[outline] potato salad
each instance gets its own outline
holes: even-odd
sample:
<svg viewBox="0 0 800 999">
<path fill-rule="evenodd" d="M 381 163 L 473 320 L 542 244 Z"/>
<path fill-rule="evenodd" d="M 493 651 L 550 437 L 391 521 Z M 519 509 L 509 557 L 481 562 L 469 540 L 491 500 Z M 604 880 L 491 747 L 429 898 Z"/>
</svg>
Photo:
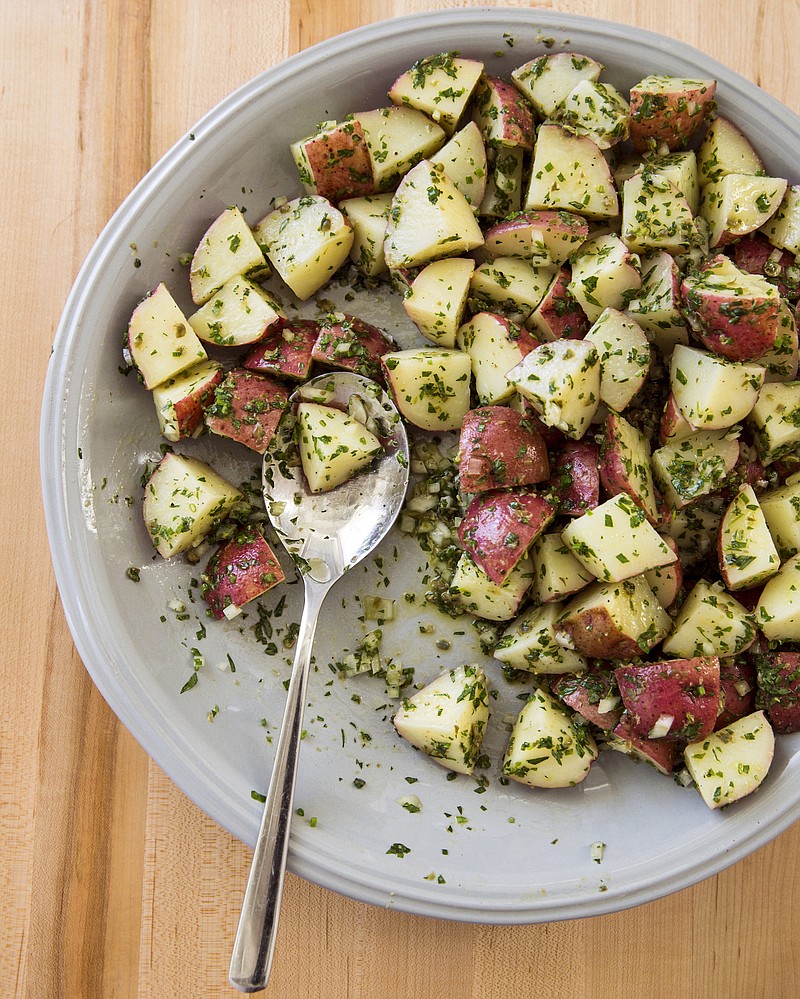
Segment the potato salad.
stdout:
<svg viewBox="0 0 800 999">
<path fill-rule="evenodd" d="M 398 528 L 419 538 L 437 582 L 428 595 L 447 615 L 472 617 L 485 632 L 489 655 L 411 687 L 409 673 L 391 679 L 397 734 L 450 771 L 472 774 L 489 725 L 491 687 L 521 681 L 528 696 L 509 727 L 502 778 L 535 788 L 569 788 L 581 782 L 606 750 L 633 756 L 698 791 L 708 808 L 720 808 L 756 790 L 770 769 L 776 733 L 800 732 L 800 393 L 797 316 L 800 287 L 800 184 L 772 175 L 741 128 L 718 111 L 716 81 L 652 74 L 625 91 L 590 53 L 544 50 L 500 78 L 477 60 L 450 51 L 421 58 L 391 82 L 381 108 L 348 108 L 290 146 L 298 181 L 254 221 L 233 205 L 215 219 L 194 250 L 187 276 L 194 311 L 184 312 L 165 282 L 139 304 L 131 318 L 124 352 L 153 401 L 166 452 L 145 485 L 143 518 L 159 556 L 202 562 L 202 591 L 211 616 L 230 619 L 285 578 L 262 524 L 250 518 L 242 490 L 180 447 L 199 434 L 217 435 L 263 456 L 282 420 L 295 420 L 297 453 L 309 492 L 333 489 L 371 464 L 383 446 L 353 407 L 293 402 L 293 389 L 319 372 L 348 369 L 384 386 L 413 435 L 415 483 Z M 400 347 L 386 330 L 328 304 L 324 291 L 334 277 L 365 290 L 388 286 L 402 303 L 412 345 Z M 374 669 L 374 649 L 351 670 Z"/>
</svg>

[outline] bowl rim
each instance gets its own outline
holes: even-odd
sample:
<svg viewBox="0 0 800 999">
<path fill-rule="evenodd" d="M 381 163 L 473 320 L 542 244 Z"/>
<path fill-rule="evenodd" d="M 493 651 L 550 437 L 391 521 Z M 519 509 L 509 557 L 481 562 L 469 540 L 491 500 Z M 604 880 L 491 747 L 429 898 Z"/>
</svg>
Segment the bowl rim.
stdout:
<svg viewBox="0 0 800 999">
<path fill-rule="evenodd" d="M 438 27 L 479 20 L 484 25 L 510 28 L 533 25 L 549 31 L 585 30 L 600 37 L 619 38 L 621 24 L 604 19 L 530 8 L 468 7 L 421 12 L 385 19 L 338 34 L 292 55 L 242 84 L 205 113 L 188 133 L 175 142 L 137 183 L 108 220 L 79 268 L 57 327 L 47 370 L 41 413 L 39 452 L 46 527 L 61 601 L 74 644 L 90 676 L 107 703 L 140 744 L 186 794 L 196 800 L 181 768 L 157 758 L 154 735 L 147 723 L 122 696 L 110 673 L 101 665 L 103 652 L 92 626 L 91 609 L 82 605 L 68 546 L 63 542 L 70 537 L 66 500 L 69 484 L 67 446 L 63 416 L 73 377 L 66 360 L 81 333 L 80 318 L 96 278 L 141 207 L 163 179 L 179 169 L 187 157 L 194 156 L 220 121 L 229 119 L 258 98 L 265 88 L 311 66 L 319 68 L 325 61 L 413 30 L 432 32 Z M 800 791 L 796 800 L 778 814 L 769 816 L 714 857 L 690 862 L 664 886 L 656 877 L 644 878 L 639 885 L 582 899 L 552 897 L 545 903 L 509 909 L 486 909 L 479 900 L 457 906 L 440 903 L 426 888 L 396 894 L 388 904 L 403 911 L 460 921 L 505 924 L 524 924 L 605 914 L 651 901 L 694 884 L 729 867 L 773 839 L 800 818 Z M 666 58 L 673 54 L 724 80 L 725 91 L 750 100 L 757 94 L 760 113 L 779 119 L 782 130 L 789 131 L 800 146 L 800 117 L 747 78 L 690 45 L 650 30 L 624 25 L 630 43 L 660 50 Z M 291 844 L 290 869 L 306 879 L 360 901 L 386 906 L 386 892 L 354 869 L 346 878 L 332 871 L 310 851 Z M 213 818 L 244 842 L 251 839 L 238 822 Z"/>
</svg>

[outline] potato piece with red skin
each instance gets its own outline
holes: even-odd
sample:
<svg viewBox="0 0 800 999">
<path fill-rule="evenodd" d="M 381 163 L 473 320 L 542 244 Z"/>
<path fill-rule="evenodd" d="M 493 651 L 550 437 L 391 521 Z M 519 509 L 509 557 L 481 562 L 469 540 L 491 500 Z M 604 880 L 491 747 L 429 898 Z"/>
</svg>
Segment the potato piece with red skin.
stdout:
<svg viewBox="0 0 800 999">
<path fill-rule="evenodd" d="M 636 731 L 629 713 L 624 712 L 620 720 L 612 731 L 609 744 L 612 749 L 623 752 L 649 763 L 662 774 L 669 775 L 674 771 L 677 762 L 679 743 L 662 739 L 655 740 L 640 736 Z"/>
<path fill-rule="evenodd" d="M 240 443 L 259 454 L 264 454 L 274 434 L 281 417 L 288 404 L 289 390 L 287 386 L 270 377 L 257 374 L 242 368 L 235 368 L 230 370 L 216 390 L 214 401 L 206 412 L 206 424 L 213 433 L 229 438 Z"/>
<path fill-rule="evenodd" d="M 630 139 L 635 150 L 642 152 L 665 144 L 671 152 L 683 148 L 715 108 L 716 81 L 711 80 L 689 80 L 676 77 L 651 75 L 630 89 Z"/>
<path fill-rule="evenodd" d="M 369 151 L 361 124 L 356 120 L 349 120 L 324 126 L 313 135 L 292 144 L 291 151 L 307 193 L 325 197 L 334 204 L 343 199 L 372 194 L 376 190 Z"/>
<path fill-rule="evenodd" d="M 356 317 L 341 313 L 331 313 L 319 322 L 319 333 L 312 351 L 312 359 L 328 367 L 354 373 L 383 382 L 381 363 L 382 356 L 397 349 L 393 340 L 380 329 Z"/>
<path fill-rule="evenodd" d="M 765 709 L 775 731 L 782 733 L 800 732 L 800 653 L 776 651 L 767 653 L 756 658 L 758 692 L 756 696 L 756 704 Z"/>
<path fill-rule="evenodd" d="M 624 709 L 621 703 L 613 669 L 599 665 L 594 665 L 582 673 L 564 674 L 551 682 L 551 690 L 558 698 L 592 724 L 606 731 L 612 730 L 620 720 Z M 617 703 L 606 710 L 599 710 L 604 701 Z"/>
<path fill-rule="evenodd" d="M 514 85 L 496 76 L 484 74 L 476 86 L 473 97 L 474 117 L 481 131 L 487 146 L 498 147 L 517 147 L 530 151 L 534 144 L 534 121 L 532 109 L 527 100 Z"/>
<path fill-rule="evenodd" d="M 459 481 L 462 492 L 471 493 L 536 484 L 549 478 L 549 462 L 546 444 L 537 430 L 519 413 L 504 406 L 486 406 L 469 411 L 462 424 L 459 443 Z"/>
<path fill-rule="evenodd" d="M 650 462 L 651 456 L 649 444 L 646 437 L 634 426 L 617 413 L 609 413 L 604 422 L 605 432 L 600 452 L 600 464 L 599 471 L 601 482 L 609 497 L 625 492 L 643 512 L 651 524 L 657 525 L 664 520 L 663 506 L 654 486 Z"/>
<path fill-rule="evenodd" d="M 716 657 L 697 657 L 689 659 L 670 660 L 641 664 L 627 664 L 616 668 L 615 675 L 620 693 L 634 730 L 640 737 L 651 739 L 661 738 L 671 741 L 696 741 L 704 739 L 714 728 L 720 705 L 720 660 Z"/>
<path fill-rule="evenodd" d="M 153 388 L 152 396 L 156 409 L 162 436 L 173 442 L 194 436 L 202 426 L 206 409 L 212 402 L 216 388 L 222 380 L 223 370 L 218 361 L 206 360 Z"/>
<path fill-rule="evenodd" d="M 658 602 L 643 576 L 636 576 L 621 582 L 598 582 L 587 587 L 568 603 L 556 624 L 556 631 L 561 641 L 590 658 L 628 660 L 646 654 L 668 634 L 671 620 Z"/>
<path fill-rule="evenodd" d="M 242 366 L 248 370 L 284 378 L 293 382 L 303 382 L 309 378 L 312 365 L 312 353 L 320 332 L 320 325 L 315 320 L 280 320 L 278 329 L 250 350 L 242 359 Z"/>
<path fill-rule="evenodd" d="M 553 278 L 541 301 L 529 318 L 528 323 L 543 340 L 550 341 L 563 338 L 582 339 L 591 326 L 591 322 L 569 289 L 572 273 L 571 268 L 567 265 L 563 265 Z"/>
<path fill-rule="evenodd" d="M 556 510 L 543 496 L 534 492 L 517 489 L 480 494 L 470 503 L 459 527 L 458 534 L 462 547 L 494 583 L 502 584 L 534 541 L 554 518 Z"/>
<path fill-rule="evenodd" d="M 530 260 L 538 266 L 555 266 L 563 264 L 571 254 L 589 237 L 589 226 L 585 219 L 566 211 L 549 210 L 530 211 L 515 214 L 495 224 L 486 231 L 483 252 L 488 259 L 494 259 L 499 256 L 519 256 Z"/>
<path fill-rule="evenodd" d="M 689 436 L 696 430 L 681 413 L 674 394 L 670 392 L 665 403 L 659 426 L 659 441 L 662 446 L 672 442 L 676 442 Z"/>
<path fill-rule="evenodd" d="M 680 553 L 676 540 L 662 532 L 660 536 L 669 549 L 676 555 L 676 561 L 664 566 L 645 571 L 645 577 L 649 585 L 662 607 L 668 609 L 674 605 L 680 594 L 683 584 L 683 568 L 679 559 Z"/>
<path fill-rule="evenodd" d="M 575 442 L 569 440 L 552 460 L 552 473 L 549 485 L 559 499 L 558 515 L 580 516 L 588 510 L 594 509 L 599 503 L 600 487 L 600 457 L 598 444 L 591 440 L 586 439 Z"/>
<path fill-rule="evenodd" d="M 759 275 L 749 274 L 739 270 L 727 256 L 718 254 L 705 264 L 699 273 L 685 275 L 682 285 L 684 316 L 707 349 L 729 360 L 738 361 L 757 360 L 774 345 L 780 322 L 780 297 L 777 288 Z"/>
<path fill-rule="evenodd" d="M 279 562 L 269 545 L 257 530 L 244 528 L 239 533 L 219 547 L 209 560 L 206 568 L 201 577 L 201 593 L 216 618 L 231 617 L 235 616 L 237 608 L 262 595 L 276 585 L 284 581 L 284 574 Z"/>
<path fill-rule="evenodd" d="M 726 727 L 739 718 L 747 716 L 754 711 L 757 685 L 755 664 L 744 657 L 720 659 L 720 667 L 721 711 L 714 726 L 715 730 Z"/>
<path fill-rule="evenodd" d="M 776 249 L 761 232 L 754 232 L 738 240 L 732 247 L 733 260 L 737 267 L 744 272 L 761 275 L 776 286 L 781 296 L 795 301 L 800 295 L 800 269 L 797 265 L 794 255 L 785 250 Z"/>
</svg>

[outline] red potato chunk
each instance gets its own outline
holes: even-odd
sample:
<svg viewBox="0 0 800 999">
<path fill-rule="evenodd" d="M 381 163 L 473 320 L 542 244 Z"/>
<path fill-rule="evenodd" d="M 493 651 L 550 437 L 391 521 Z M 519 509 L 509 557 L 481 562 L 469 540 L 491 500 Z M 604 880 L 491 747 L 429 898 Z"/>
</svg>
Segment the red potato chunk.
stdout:
<svg viewBox="0 0 800 999">
<path fill-rule="evenodd" d="M 340 313 L 331 313 L 320 322 L 320 331 L 312 352 L 312 359 L 328 367 L 353 372 L 382 382 L 381 356 L 397 349 L 393 340 L 380 329 L 356 317 Z"/>
<path fill-rule="evenodd" d="M 646 437 L 631 424 L 618 414 L 609 413 L 604 422 L 605 433 L 600 453 L 600 466 L 599 470 L 601 482 L 608 495 L 626 494 L 643 511 L 651 524 L 658 525 L 664 521 L 666 512 L 654 486 L 651 468 L 651 451 Z"/>
<path fill-rule="evenodd" d="M 230 370 L 216 390 L 214 401 L 208 409 L 206 415 L 206 424 L 212 432 L 236 441 L 259 454 L 264 454 L 274 434 L 282 414 L 288 404 L 289 390 L 285 385 L 267 376 L 263 376 L 242 368 Z"/>
<path fill-rule="evenodd" d="M 646 78 L 630 89 L 630 139 L 635 149 L 641 153 L 664 144 L 672 151 L 684 148 L 715 107 L 714 98 L 717 84 L 712 80 L 688 80 L 675 77 L 654 75 Z"/>
<path fill-rule="evenodd" d="M 536 484 L 549 478 L 549 463 L 546 445 L 540 433 L 519 413 L 504 406 L 487 406 L 469 411 L 462 424 L 459 445 L 459 479 L 461 490 L 466 493 L 476 493 L 505 488 Z"/>
<path fill-rule="evenodd" d="M 723 254 L 718 254 L 704 265 L 699 274 L 687 274 L 681 285 L 684 315 L 705 347 L 710 351 L 728 360 L 739 361 L 757 360 L 773 347 L 780 328 L 780 313 L 781 301 L 777 288 L 759 276 L 741 271 Z"/>
<path fill-rule="evenodd" d="M 470 504 L 459 527 L 458 536 L 464 549 L 494 583 L 502 584 L 534 541 L 554 518 L 556 509 L 542 496 L 532 491 L 509 490 L 479 494 Z"/>
<path fill-rule="evenodd" d="M 720 703 L 720 663 L 718 657 L 697 657 L 690 659 L 670 660 L 640 665 L 630 664 L 618 667 L 615 673 L 621 696 L 635 732 L 642 738 L 687 741 L 701 741 L 714 730 Z"/>
<path fill-rule="evenodd" d="M 514 85 L 494 76 L 483 74 L 474 92 L 475 119 L 488 146 L 499 147 L 518 147 L 528 150 L 533 149 L 534 139 L 534 121 L 531 106 Z"/>
<path fill-rule="evenodd" d="M 756 232 L 744 237 L 734 244 L 732 251 L 734 262 L 739 269 L 746 272 L 761 275 L 776 286 L 781 296 L 795 301 L 800 295 L 800 269 L 797 265 L 794 255 L 785 250 L 776 249 L 762 233 Z"/>
<path fill-rule="evenodd" d="M 720 680 L 722 709 L 714 726 L 715 730 L 726 727 L 739 718 L 747 716 L 756 710 L 755 703 L 757 685 L 755 665 L 745 657 L 720 659 Z"/>
<path fill-rule="evenodd" d="M 495 224 L 486 231 L 483 253 L 490 260 L 502 256 L 516 256 L 532 260 L 536 265 L 543 266 L 561 265 L 589 236 L 589 226 L 585 219 L 566 211 L 549 210 L 533 211 L 515 213 L 515 214 Z"/>
<path fill-rule="evenodd" d="M 674 395 L 671 391 L 666 400 L 659 425 L 659 441 L 662 446 L 674 441 L 678 441 L 691 435 L 695 429 L 685 418 L 681 413 Z"/>
<path fill-rule="evenodd" d="M 678 757 L 679 743 L 662 739 L 649 739 L 638 734 L 629 713 L 625 712 L 618 723 L 612 731 L 613 738 L 610 744 L 615 749 L 623 751 L 654 766 L 661 773 L 667 775 L 674 771 Z"/>
<path fill-rule="evenodd" d="M 361 124 L 356 120 L 348 120 L 323 129 L 316 134 L 298 143 L 297 148 L 293 148 L 303 182 L 309 192 L 326 198 L 335 204 L 347 198 L 372 194 L 376 190 L 369 151 Z"/>
<path fill-rule="evenodd" d="M 792 652 L 769 652 L 756 658 L 758 694 L 756 698 L 757 704 L 765 709 L 776 732 L 787 733 L 800 731 L 800 653 Z"/>
<path fill-rule="evenodd" d="M 558 698 L 592 724 L 606 731 L 610 731 L 618 724 L 624 710 L 620 698 L 613 669 L 601 666 L 592 666 L 583 673 L 575 674 L 564 674 L 550 684 L 552 691 Z"/>
<path fill-rule="evenodd" d="M 542 300 L 530 317 L 530 324 L 544 340 L 551 341 L 559 339 L 582 339 L 591 327 L 590 321 L 568 287 L 573 274 L 569 265 L 563 265 L 555 275 Z"/>
<path fill-rule="evenodd" d="M 588 510 L 594 509 L 599 503 L 600 487 L 599 461 L 599 447 L 592 441 L 585 439 L 580 441 L 566 443 L 554 460 L 550 485 L 559 499 L 558 514 L 569 516 L 580 516 Z"/>
<path fill-rule="evenodd" d="M 321 330 L 318 322 L 311 320 L 289 320 L 280 322 L 280 328 L 248 352 L 242 360 L 242 367 L 254 372 L 273 375 L 297 382 L 308 380 L 312 365 L 312 351 Z"/>
<path fill-rule="evenodd" d="M 269 545 L 258 531 L 245 528 L 233 538 L 220 546 L 210 559 L 201 577 L 201 593 L 216 618 L 233 617 L 244 604 L 258 597 L 285 579 L 283 570 Z"/>
</svg>

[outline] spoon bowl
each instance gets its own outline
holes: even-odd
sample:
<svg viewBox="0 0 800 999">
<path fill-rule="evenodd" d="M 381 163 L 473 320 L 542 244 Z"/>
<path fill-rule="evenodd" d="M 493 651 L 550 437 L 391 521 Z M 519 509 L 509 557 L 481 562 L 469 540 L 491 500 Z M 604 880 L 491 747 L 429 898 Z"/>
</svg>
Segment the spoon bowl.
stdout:
<svg viewBox="0 0 800 999">
<path fill-rule="evenodd" d="M 373 550 L 391 529 L 402 507 L 408 483 L 409 453 L 405 428 L 389 396 L 375 382 L 351 372 L 337 372 L 313 378 L 295 391 L 263 461 L 263 488 L 266 510 L 276 533 L 299 568 L 303 581 L 305 598 L 284 715 L 276 749 L 276 755 L 233 948 L 229 977 L 231 984 L 242 992 L 257 992 L 267 985 L 273 957 L 287 855 L 306 692 L 315 629 L 323 600 L 335 582 Z M 313 494 L 305 481 L 295 439 L 296 407 L 303 401 L 338 407 L 366 426 L 381 442 L 384 451 L 368 468 L 328 492 Z"/>
</svg>

